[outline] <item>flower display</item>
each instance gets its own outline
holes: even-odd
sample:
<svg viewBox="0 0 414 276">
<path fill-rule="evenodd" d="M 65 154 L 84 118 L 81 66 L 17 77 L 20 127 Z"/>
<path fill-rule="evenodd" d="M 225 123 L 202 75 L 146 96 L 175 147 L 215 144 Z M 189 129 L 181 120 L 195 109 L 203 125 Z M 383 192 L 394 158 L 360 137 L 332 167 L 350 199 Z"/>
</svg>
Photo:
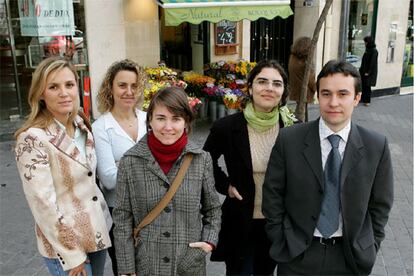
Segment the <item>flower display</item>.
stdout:
<svg viewBox="0 0 414 276">
<path fill-rule="evenodd" d="M 235 68 L 236 76 L 237 74 L 239 78 L 247 78 L 248 73 L 255 67 L 256 63 L 257 62 L 251 62 L 243 60 L 241 60 L 236 64 Z"/>
<path fill-rule="evenodd" d="M 188 85 L 186 91 L 189 95 L 198 97 L 202 97 L 206 95 L 203 93 L 203 89 L 207 84 L 208 83 L 214 83 L 215 79 L 211 77 L 199 74 L 195 72 L 191 71 L 190 72 L 186 72 L 182 73 L 183 79 Z"/>
<path fill-rule="evenodd" d="M 174 86 L 180 87 L 184 89 L 187 87 L 187 83 L 185 81 L 178 79 L 178 74 L 173 70 L 169 68 L 164 65 L 159 66 L 154 68 L 150 67 L 144 68 L 149 77 L 149 79 L 144 90 L 144 101 L 142 107 L 143 110 L 147 110 L 151 99 L 152 99 L 153 95 L 161 89 L 165 87 L 169 87 Z"/>
<path fill-rule="evenodd" d="M 201 105 L 202 105 L 202 101 L 196 97 L 192 97 L 188 96 L 188 102 L 190 106 L 190 107 L 194 113 L 197 113 L 198 110 Z"/>
</svg>

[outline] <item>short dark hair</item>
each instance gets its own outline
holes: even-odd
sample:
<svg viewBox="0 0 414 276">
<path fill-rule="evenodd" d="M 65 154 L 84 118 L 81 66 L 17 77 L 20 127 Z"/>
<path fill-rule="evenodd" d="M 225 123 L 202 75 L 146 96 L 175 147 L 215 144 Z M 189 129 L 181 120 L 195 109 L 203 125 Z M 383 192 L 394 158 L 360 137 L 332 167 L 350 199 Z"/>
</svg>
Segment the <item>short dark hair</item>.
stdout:
<svg viewBox="0 0 414 276">
<path fill-rule="evenodd" d="M 325 64 L 320 72 L 317 77 L 317 80 L 316 85 L 318 94 L 319 96 L 319 91 L 320 79 L 337 73 L 343 74 L 346 76 L 352 76 L 354 79 L 355 97 L 357 93 L 361 91 L 361 79 L 359 71 L 351 64 L 348 62 L 341 60 L 330 60 Z"/>
<path fill-rule="evenodd" d="M 251 88 L 254 80 L 257 75 L 261 72 L 263 68 L 272 68 L 277 70 L 281 76 L 283 80 L 284 90 L 280 101 L 280 105 L 282 106 L 286 105 L 287 101 L 287 98 L 289 94 L 288 79 L 287 75 L 285 71 L 278 61 L 274 60 L 269 60 L 265 59 L 258 62 L 256 65 L 250 72 L 247 79 L 247 84 L 249 89 Z"/>
<path fill-rule="evenodd" d="M 150 126 L 150 122 L 152 119 L 154 110 L 156 106 L 161 105 L 165 106 L 170 112 L 177 116 L 184 118 L 187 126 L 187 132 L 190 133 L 191 131 L 191 125 L 195 118 L 195 116 L 189 104 L 187 95 L 182 88 L 176 87 L 167 87 L 158 91 L 152 98 L 147 111 L 147 118 L 146 125 L 148 130 Z"/>
</svg>

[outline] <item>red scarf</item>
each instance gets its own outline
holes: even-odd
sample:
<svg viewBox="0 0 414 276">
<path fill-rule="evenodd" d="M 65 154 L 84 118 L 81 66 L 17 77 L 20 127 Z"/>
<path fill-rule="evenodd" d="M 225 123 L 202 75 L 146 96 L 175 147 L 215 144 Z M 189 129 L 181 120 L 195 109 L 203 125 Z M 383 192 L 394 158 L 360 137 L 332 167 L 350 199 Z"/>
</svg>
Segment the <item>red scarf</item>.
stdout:
<svg viewBox="0 0 414 276">
<path fill-rule="evenodd" d="M 184 131 L 183 135 L 172 145 L 165 145 L 160 142 L 155 136 L 151 130 L 148 135 L 148 145 L 151 152 L 165 174 L 168 174 L 171 168 L 182 152 L 185 146 L 187 145 L 188 139 L 186 132 Z"/>
</svg>

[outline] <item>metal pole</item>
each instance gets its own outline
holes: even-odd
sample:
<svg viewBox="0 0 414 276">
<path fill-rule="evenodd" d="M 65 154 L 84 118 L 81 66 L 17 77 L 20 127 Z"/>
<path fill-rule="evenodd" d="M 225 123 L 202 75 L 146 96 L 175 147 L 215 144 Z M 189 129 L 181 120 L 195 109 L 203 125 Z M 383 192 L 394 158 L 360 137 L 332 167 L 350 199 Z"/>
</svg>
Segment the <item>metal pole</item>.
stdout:
<svg viewBox="0 0 414 276">
<path fill-rule="evenodd" d="M 338 56 L 338 60 L 339 59 L 345 60 L 347 52 L 348 44 L 349 18 L 350 0 L 344 0 L 342 1 L 341 14 L 340 26 L 339 35 Z"/>
<path fill-rule="evenodd" d="M 18 106 L 20 118 L 21 117 L 23 116 L 20 86 L 17 68 L 16 52 L 15 45 L 14 36 L 12 26 L 10 8 L 10 4 L 9 0 L 6 0 L 6 11 L 7 23 L 9 35 L 11 50 L 12 57 L 13 61 L 13 65 L 15 81 L 17 96 Z"/>
</svg>

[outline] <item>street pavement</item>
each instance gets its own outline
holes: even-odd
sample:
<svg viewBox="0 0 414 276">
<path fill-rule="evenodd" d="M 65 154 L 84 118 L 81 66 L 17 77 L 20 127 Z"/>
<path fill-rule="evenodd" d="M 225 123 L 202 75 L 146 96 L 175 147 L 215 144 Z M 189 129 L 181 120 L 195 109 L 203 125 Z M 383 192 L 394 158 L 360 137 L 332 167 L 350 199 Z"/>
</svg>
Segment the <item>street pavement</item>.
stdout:
<svg viewBox="0 0 414 276">
<path fill-rule="evenodd" d="M 359 105 L 354 112 L 353 121 L 361 125 L 374 130 L 387 136 L 389 142 L 393 163 L 395 186 L 395 200 L 386 229 L 386 235 L 371 275 L 413 275 L 413 94 L 373 98 L 370 107 Z M 32 217 L 23 193 L 22 186 L 17 171 L 12 150 L 13 143 L 11 134 L 21 122 L 15 122 L 1 121 L 0 126 L 0 245 L 0 275 L 15 275 L 19 276 L 34 275 L 49 275 L 37 250 Z M 194 140 L 202 146 L 208 134 L 210 123 L 205 120 L 199 120 L 196 124 L 192 135 Z M 207 274 L 211 276 L 224 275 L 225 270 L 223 263 L 209 262 L 207 268 Z M 309 107 L 309 119 L 316 119 L 319 113 L 317 104 Z M 108 256 L 106 266 L 105 275 L 112 275 Z"/>
</svg>

